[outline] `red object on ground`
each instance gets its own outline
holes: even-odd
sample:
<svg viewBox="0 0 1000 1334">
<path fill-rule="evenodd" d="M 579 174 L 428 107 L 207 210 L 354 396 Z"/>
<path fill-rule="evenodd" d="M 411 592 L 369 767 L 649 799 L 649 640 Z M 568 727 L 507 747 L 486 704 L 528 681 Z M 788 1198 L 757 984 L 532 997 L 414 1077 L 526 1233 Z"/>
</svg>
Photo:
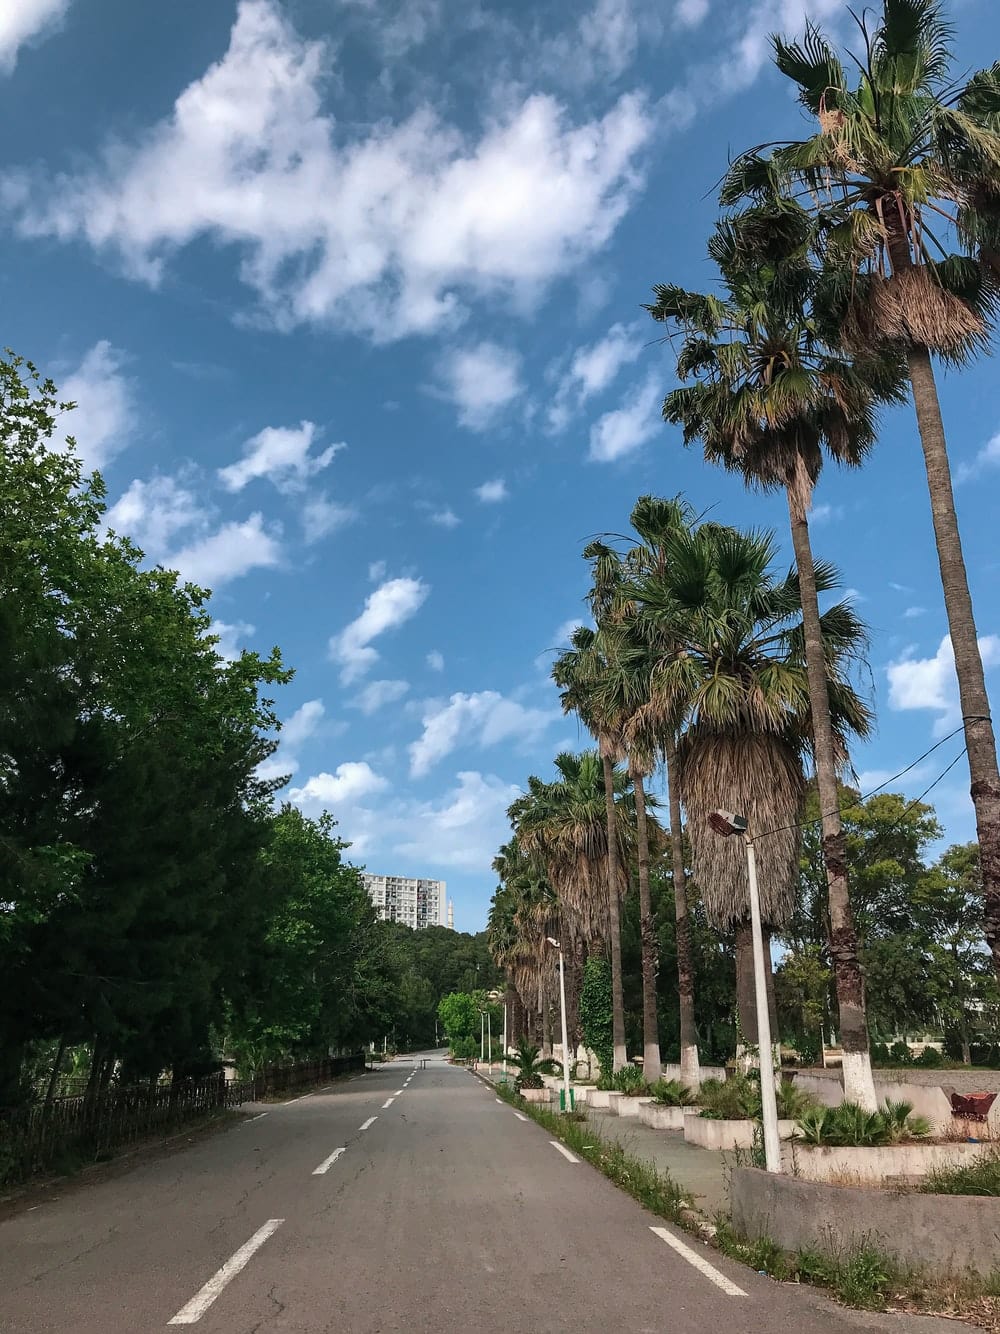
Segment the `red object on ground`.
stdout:
<svg viewBox="0 0 1000 1334">
<path fill-rule="evenodd" d="M 963 1095 L 956 1093 L 951 1094 L 951 1101 L 953 1114 L 964 1119 L 980 1122 L 985 1122 L 997 1094 L 992 1092 L 980 1092 Z"/>
</svg>

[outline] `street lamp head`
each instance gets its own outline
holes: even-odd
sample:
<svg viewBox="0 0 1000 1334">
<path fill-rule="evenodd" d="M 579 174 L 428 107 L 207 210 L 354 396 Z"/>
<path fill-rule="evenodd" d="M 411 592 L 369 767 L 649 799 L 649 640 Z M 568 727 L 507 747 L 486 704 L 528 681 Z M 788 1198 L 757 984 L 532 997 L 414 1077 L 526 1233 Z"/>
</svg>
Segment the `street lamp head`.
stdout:
<svg viewBox="0 0 1000 1334">
<path fill-rule="evenodd" d="M 558 949 L 561 948 L 559 941 L 551 937 L 546 937 L 547 943 Z"/>
<path fill-rule="evenodd" d="M 722 810 L 713 810 L 708 817 L 708 823 L 714 831 L 725 836 L 736 834 L 747 834 L 747 821 L 744 817 Z"/>
</svg>

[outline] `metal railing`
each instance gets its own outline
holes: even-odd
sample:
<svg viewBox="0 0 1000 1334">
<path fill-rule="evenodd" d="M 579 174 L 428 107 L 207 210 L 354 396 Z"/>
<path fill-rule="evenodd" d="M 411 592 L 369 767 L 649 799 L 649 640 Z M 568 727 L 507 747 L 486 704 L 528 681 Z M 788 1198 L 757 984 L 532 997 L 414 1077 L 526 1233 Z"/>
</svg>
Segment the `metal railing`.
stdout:
<svg viewBox="0 0 1000 1334">
<path fill-rule="evenodd" d="M 222 1073 L 202 1079 L 124 1087 L 114 1084 L 97 1093 L 82 1094 L 0 1112 L 0 1186 L 22 1182 L 35 1175 L 103 1160 L 126 1146 L 165 1134 L 183 1125 L 223 1110 L 331 1080 L 341 1074 L 364 1069 L 364 1055 L 358 1054 L 263 1068 L 248 1080 L 227 1081 Z"/>
</svg>

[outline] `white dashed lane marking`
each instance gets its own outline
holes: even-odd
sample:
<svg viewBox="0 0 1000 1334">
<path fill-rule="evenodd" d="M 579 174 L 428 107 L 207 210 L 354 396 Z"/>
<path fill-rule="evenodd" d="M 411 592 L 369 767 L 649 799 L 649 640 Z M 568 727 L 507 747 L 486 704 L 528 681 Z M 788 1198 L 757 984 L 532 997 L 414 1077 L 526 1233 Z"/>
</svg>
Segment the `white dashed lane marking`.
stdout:
<svg viewBox="0 0 1000 1334">
<path fill-rule="evenodd" d="M 202 1288 L 168 1323 L 172 1325 L 183 1325 L 196 1323 L 230 1283 L 245 1267 L 254 1254 L 283 1223 L 285 1219 L 270 1219 L 222 1266 Z"/>
</svg>

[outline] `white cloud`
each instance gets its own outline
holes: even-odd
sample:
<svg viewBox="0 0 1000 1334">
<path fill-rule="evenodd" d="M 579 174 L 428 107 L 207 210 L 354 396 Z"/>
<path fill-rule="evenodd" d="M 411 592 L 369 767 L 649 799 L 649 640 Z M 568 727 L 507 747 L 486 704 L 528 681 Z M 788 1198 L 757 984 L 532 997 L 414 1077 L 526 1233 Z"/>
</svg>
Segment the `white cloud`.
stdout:
<svg viewBox="0 0 1000 1334">
<path fill-rule="evenodd" d="M 88 469 L 102 468 L 127 444 L 127 436 L 135 418 L 131 383 L 121 374 L 122 356 L 107 340 L 101 340 L 87 352 L 78 368 L 64 380 L 60 387 L 60 400 L 76 402 L 77 408 L 68 418 L 68 433 L 74 436 L 80 456 Z"/>
<path fill-rule="evenodd" d="M 678 0 L 675 15 L 678 22 L 682 27 L 692 28 L 699 25 L 707 15 L 710 5 L 710 0 Z"/>
<path fill-rule="evenodd" d="M 591 428 L 589 458 L 597 462 L 612 462 L 629 454 L 654 437 L 662 426 L 661 410 L 663 391 L 659 377 L 652 375 L 642 384 L 634 387 L 620 407 L 602 416 Z"/>
<path fill-rule="evenodd" d="M 61 20 L 69 8 L 70 0 L 7 0 L 0 7 L 0 73 L 10 73 L 14 69 L 21 46 L 53 29 Z"/>
<path fill-rule="evenodd" d="M 279 491 L 288 493 L 303 490 L 309 479 L 327 467 L 337 452 L 347 446 L 343 443 L 332 444 L 315 456 L 309 455 L 319 428 L 311 421 L 303 421 L 298 428 L 266 427 L 244 443 L 243 459 L 218 471 L 219 478 L 225 488 L 234 492 L 242 490 L 251 480 L 267 477 Z"/>
<path fill-rule="evenodd" d="M 464 771 L 457 774 L 458 784 L 436 801 L 407 804 L 394 832 L 396 840 L 394 852 L 411 862 L 454 867 L 468 871 L 487 873 L 498 848 L 511 834 L 506 809 L 521 794 L 519 789 L 494 776 L 485 776 L 475 771 Z"/>
<path fill-rule="evenodd" d="M 127 535 L 153 559 L 159 562 L 165 557 L 172 543 L 182 532 L 204 525 L 206 512 L 200 498 L 192 488 L 193 483 L 187 484 L 173 476 L 155 475 L 148 480 L 135 479 L 119 499 L 106 513 L 105 525 L 117 533 Z"/>
<path fill-rule="evenodd" d="M 914 619 L 926 614 L 926 609 L 919 606 L 912 606 L 907 608 L 903 613 L 903 617 L 907 619 Z"/>
<path fill-rule="evenodd" d="M 422 777 L 460 744 L 475 744 L 485 747 L 513 739 L 524 742 L 535 740 L 560 714 L 556 711 L 528 708 L 493 691 L 486 691 L 469 694 L 456 693 L 444 704 L 439 701 L 429 701 L 425 707 L 422 736 L 409 747 L 411 777 Z"/>
<path fill-rule="evenodd" d="M 485 482 L 474 490 L 475 495 L 482 503 L 489 504 L 502 502 L 509 498 L 509 492 L 505 481 L 501 478 Z"/>
<path fill-rule="evenodd" d="M 614 324 L 602 339 L 591 345 L 579 348 L 573 356 L 568 370 L 561 380 L 548 413 L 548 421 L 551 431 L 561 431 L 588 400 L 602 392 L 611 384 L 625 366 L 634 362 L 641 353 L 643 345 L 639 325 Z"/>
<path fill-rule="evenodd" d="M 309 544 L 315 543 L 357 518 L 357 512 L 352 506 L 342 505 L 329 499 L 326 495 L 320 493 L 310 497 L 303 506 L 301 516 L 304 540 Z"/>
<path fill-rule="evenodd" d="M 443 672 L 445 663 L 443 655 L 438 650 L 431 650 L 426 656 L 426 663 L 429 669 L 436 672 Z"/>
<path fill-rule="evenodd" d="M 238 658 L 246 640 L 255 633 L 257 627 L 245 622 L 229 623 L 213 619 L 209 633 L 217 637 L 219 642 L 215 646 L 216 652 L 226 661 L 232 661 Z"/>
<path fill-rule="evenodd" d="M 314 734 L 325 713 L 324 705 L 320 699 L 307 701 L 284 722 L 280 734 L 280 740 L 283 747 L 293 752 L 301 748 L 302 744 Z"/>
<path fill-rule="evenodd" d="M 888 670 L 890 707 L 899 711 L 923 709 L 933 710 L 939 715 L 934 725 L 934 734 L 939 737 L 957 728 L 962 722 L 952 644 L 949 636 L 944 636 L 934 657 L 927 659 L 913 658 L 911 649 L 898 661 L 889 665 Z M 987 635 L 979 637 L 979 647 L 985 669 L 1000 665 L 1000 636 Z"/>
<path fill-rule="evenodd" d="M 564 646 L 568 645 L 574 632 L 578 629 L 583 627 L 585 622 L 578 618 L 573 618 L 563 623 L 557 628 L 554 641 L 557 646 Z"/>
<path fill-rule="evenodd" d="M 847 587 L 840 595 L 840 600 L 845 602 L 858 603 L 866 602 L 868 600 L 866 595 L 859 590 L 853 587 Z"/>
<path fill-rule="evenodd" d="M 296 805 L 312 807 L 335 807 L 342 804 L 349 805 L 362 797 L 385 790 L 388 786 L 388 781 L 377 773 L 365 762 L 344 762 L 338 766 L 334 774 L 323 772 L 313 776 L 301 787 L 290 789 L 289 798 Z"/>
<path fill-rule="evenodd" d="M 371 641 L 382 634 L 403 624 L 417 612 L 430 592 L 429 586 L 419 579 L 401 578 L 382 583 L 367 599 L 362 613 L 342 631 L 331 638 L 329 647 L 331 657 L 342 665 L 341 679 L 344 684 L 350 684 L 364 675 L 379 658 L 379 654 L 371 645 Z"/>
<path fill-rule="evenodd" d="M 109 144 L 96 163 L 52 178 L 29 171 L 6 173 L 1 193 L 22 234 L 84 240 L 96 250 L 117 252 L 130 276 L 156 284 L 172 254 L 202 238 L 238 251 L 240 278 L 252 289 L 264 314 L 283 329 L 304 323 L 334 323 L 385 341 L 456 325 L 470 296 L 492 295 L 513 300 L 520 310 L 537 301 L 552 280 L 577 268 L 608 242 L 642 183 L 636 159 L 650 141 L 655 126 L 641 95 L 625 94 L 602 118 L 576 124 L 553 97 L 536 94 L 514 103 L 475 136 L 446 123 L 426 104 L 398 125 L 381 120 L 352 135 L 349 118 L 338 124 L 323 111 L 322 93 L 333 62 L 333 45 L 301 39 L 275 0 L 240 0 L 227 51 L 179 95 L 170 114 L 130 142 Z"/>
<path fill-rule="evenodd" d="M 821 526 L 827 523 L 840 520 L 844 513 L 843 507 L 838 505 L 820 504 L 812 507 L 809 516 L 809 521 L 812 526 Z"/>
<path fill-rule="evenodd" d="M 446 507 L 445 509 L 432 512 L 429 517 L 430 522 L 440 527 L 447 529 L 452 529 L 460 525 L 461 521 L 459 518 L 450 508 Z"/>
<path fill-rule="evenodd" d="M 520 377 L 521 359 L 518 353 L 489 341 L 484 341 L 473 347 L 453 350 L 440 363 L 441 394 L 458 408 L 459 422 L 471 430 L 482 431 L 492 424 L 503 409 L 524 391 Z"/>
<path fill-rule="evenodd" d="M 985 471 L 992 468 L 1000 467 L 1000 433 L 993 436 L 983 448 L 979 450 L 974 459 L 970 462 L 960 464 L 955 475 L 956 482 L 961 483 L 977 477 Z"/>
<path fill-rule="evenodd" d="M 366 716 L 374 714 L 388 705 L 399 701 L 409 690 L 409 683 L 403 680 L 379 680 L 371 683 L 362 690 L 352 702 L 353 706 L 359 708 Z"/>
<path fill-rule="evenodd" d="M 266 568 L 278 565 L 282 556 L 277 531 L 268 531 L 261 513 L 254 513 L 246 521 L 226 523 L 216 531 L 196 540 L 172 555 L 169 560 L 170 568 L 177 569 L 185 580 L 213 589 L 256 568 Z"/>
<path fill-rule="evenodd" d="M 369 563 L 368 572 L 368 577 L 370 582 L 377 583 L 381 582 L 384 578 L 387 571 L 387 563 L 383 560 Z"/>
<path fill-rule="evenodd" d="M 923 765 L 910 769 L 902 778 L 896 779 L 904 765 L 901 765 L 895 769 L 883 769 L 877 768 L 861 771 L 857 776 L 857 788 L 864 795 L 883 789 L 889 792 L 913 790 L 916 786 L 930 776 L 930 766 Z"/>
</svg>

